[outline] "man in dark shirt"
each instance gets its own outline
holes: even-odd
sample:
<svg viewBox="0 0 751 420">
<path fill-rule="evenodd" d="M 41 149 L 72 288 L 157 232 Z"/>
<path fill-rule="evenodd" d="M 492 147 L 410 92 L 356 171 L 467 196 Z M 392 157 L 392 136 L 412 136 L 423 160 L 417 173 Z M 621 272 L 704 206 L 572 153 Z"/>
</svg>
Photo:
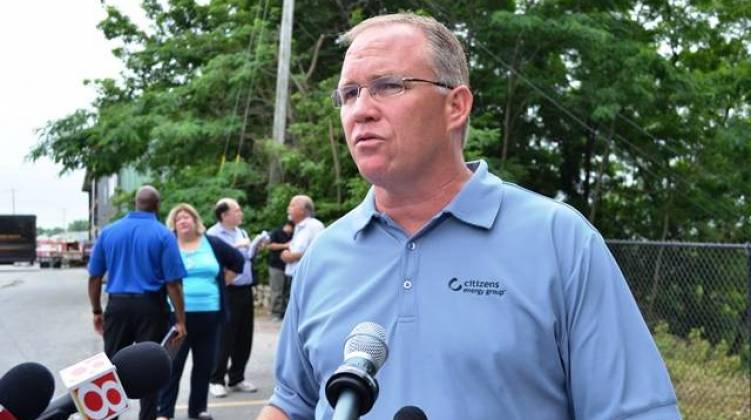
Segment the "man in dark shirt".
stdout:
<svg viewBox="0 0 751 420">
<path fill-rule="evenodd" d="M 178 337 L 185 336 L 185 316 L 181 281 L 186 275 L 175 237 L 156 217 L 160 201 L 159 191 L 150 186 L 143 186 L 137 191 L 135 205 L 137 210 L 104 228 L 95 244 L 88 267 L 89 275 L 89 296 L 93 314 L 93 323 L 95 331 L 103 336 L 105 352 L 110 358 L 121 349 L 135 342 L 148 341 L 159 342 L 168 330 L 168 310 L 165 289 L 174 305 Z M 153 420 L 156 416 L 156 395 L 140 399 L 141 407 L 139 415 L 140 420 Z M 106 290 L 108 294 L 108 304 L 103 315 L 101 303 L 101 289 L 105 272 L 108 276 Z"/>
<path fill-rule="evenodd" d="M 287 221 L 281 226 L 273 230 L 270 234 L 270 242 L 264 246 L 269 250 L 268 261 L 270 292 L 270 303 L 272 320 L 280 322 L 283 318 L 289 298 L 291 283 L 287 279 L 284 273 L 286 263 L 280 257 L 282 251 L 289 248 L 289 242 L 292 238 L 294 223 L 291 221 Z"/>
</svg>

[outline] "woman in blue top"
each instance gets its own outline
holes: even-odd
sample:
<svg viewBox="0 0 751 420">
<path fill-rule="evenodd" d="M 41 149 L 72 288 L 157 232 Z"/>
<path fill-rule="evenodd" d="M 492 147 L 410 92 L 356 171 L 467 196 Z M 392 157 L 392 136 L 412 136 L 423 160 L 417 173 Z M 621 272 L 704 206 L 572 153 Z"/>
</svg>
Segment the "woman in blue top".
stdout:
<svg viewBox="0 0 751 420">
<path fill-rule="evenodd" d="M 159 419 L 168 419 L 174 417 L 174 409 L 178 394 L 180 380 L 189 351 L 192 352 L 193 363 L 188 411 L 189 419 L 211 420 L 211 416 L 207 411 L 207 401 L 209 378 L 216 356 L 220 323 L 228 319 L 224 296 L 225 282 L 229 281 L 242 271 L 244 261 L 241 253 L 219 239 L 204 234 L 205 228 L 197 211 L 190 204 L 180 203 L 169 212 L 166 225 L 176 234 L 181 256 L 188 275 L 183 280 L 183 290 L 185 301 L 186 323 L 187 334 L 174 357 L 170 382 L 160 393 L 158 411 Z"/>
</svg>

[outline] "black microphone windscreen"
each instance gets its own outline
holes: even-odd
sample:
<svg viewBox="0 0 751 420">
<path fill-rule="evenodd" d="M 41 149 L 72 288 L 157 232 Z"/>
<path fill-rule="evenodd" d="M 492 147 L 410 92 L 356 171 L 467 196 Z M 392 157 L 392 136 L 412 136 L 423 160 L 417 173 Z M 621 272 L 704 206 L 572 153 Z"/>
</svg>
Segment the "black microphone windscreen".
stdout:
<svg viewBox="0 0 751 420">
<path fill-rule="evenodd" d="M 27 362 L 16 366 L 7 372 L 0 380 L 0 404 L 15 417 L 19 420 L 32 420 L 37 418 L 47 406 L 51 399 L 54 389 L 54 379 L 50 371 L 39 363 Z"/>
<path fill-rule="evenodd" d="M 413 406 L 406 406 L 398 410 L 394 417 L 394 420 L 427 420 L 427 416 L 420 408 Z"/>
<path fill-rule="evenodd" d="M 112 359 L 124 389 L 130 399 L 139 399 L 153 394 L 168 383 L 171 375 L 171 360 L 165 349 L 155 342 L 141 342 L 126 347 L 117 352 Z"/>
</svg>

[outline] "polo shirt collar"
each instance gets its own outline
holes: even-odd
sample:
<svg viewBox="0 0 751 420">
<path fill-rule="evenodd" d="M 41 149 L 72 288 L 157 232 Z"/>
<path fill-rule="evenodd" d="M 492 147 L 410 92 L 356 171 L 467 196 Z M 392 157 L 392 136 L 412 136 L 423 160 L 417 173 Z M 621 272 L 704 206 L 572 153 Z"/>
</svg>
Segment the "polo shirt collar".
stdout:
<svg viewBox="0 0 751 420">
<path fill-rule="evenodd" d="M 502 190 L 499 186 L 499 179 L 488 173 L 487 163 L 483 160 L 467 162 L 467 167 L 474 173 L 454 198 L 439 214 L 447 213 L 452 215 L 459 220 L 471 225 L 486 229 L 491 228 L 499 212 L 503 195 Z M 372 220 L 380 216 L 375 206 L 374 190 L 371 186 L 365 198 L 353 211 L 353 227 L 355 236 L 369 225 Z"/>
<path fill-rule="evenodd" d="M 499 188 L 500 180 L 488 172 L 487 163 L 483 160 L 468 162 L 467 167 L 473 172 L 472 176 L 450 203 L 445 207 L 442 213 L 447 213 L 468 224 L 487 229 L 491 228 L 499 212 L 503 194 L 503 190 Z"/>
<path fill-rule="evenodd" d="M 216 223 L 216 224 L 219 230 L 223 233 L 229 234 L 233 234 L 239 230 L 238 227 L 230 228 L 225 227 L 224 225 L 219 222 Z"/>
<path fill-rule="evenodd" d="M 309 215 L 302 220 L 294 225 L 297 227 L 298 225 L 300 229 L 301 228 L 305 227 L 307 223 L 311 220 L 311 217 Z"/>
<path fill-rule="evenodd" d="M 365 198 L 353 211 L 353 222 L 354 234 L 355 236 L 367 226 L 373 218 L 378 217 L 379 213 L 375 207 L 374 188 L 371 186 Z"/>
<path fill-rule="evenodd" d="M 156 214 L 151 212 L 139 211 L 132 211 L 128 213 L 127 217 L 130 218 L 148 219 L 152 219 L 156 220 Z"/>
</svg>

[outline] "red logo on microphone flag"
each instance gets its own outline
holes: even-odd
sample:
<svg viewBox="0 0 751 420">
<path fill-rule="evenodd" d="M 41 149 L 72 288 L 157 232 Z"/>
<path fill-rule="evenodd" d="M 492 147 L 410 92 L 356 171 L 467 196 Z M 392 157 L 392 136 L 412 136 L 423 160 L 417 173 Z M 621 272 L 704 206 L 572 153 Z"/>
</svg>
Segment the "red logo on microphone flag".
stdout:
<svg viewBox="0 0 751 420">
<path fill-rule="evenodd" d="M 7 410 L 1 405 L 0 406 L 0 420 L 17 420 L 14 415 Z"/>
<path fill-rule="evenodd" d="M 123 389 L 119 379 L 113 370 L 91 381 L 81 384 L 72 390 L 72 395 L 75 402 L 83 419 L 100 420 L 106 420 L 124 413 L 129 407 L 127 397 Z"/>
<path fill-rule="evenodd" d="M 129 409 L 127 397 L 114 366 L 103 352 L 66 368 L 60 371 L 61 378 L 66 387 L 70 392 L 73 400 L 80 413 L 82 420 L 106 420 L 123 413 Z"/>
</svg>

